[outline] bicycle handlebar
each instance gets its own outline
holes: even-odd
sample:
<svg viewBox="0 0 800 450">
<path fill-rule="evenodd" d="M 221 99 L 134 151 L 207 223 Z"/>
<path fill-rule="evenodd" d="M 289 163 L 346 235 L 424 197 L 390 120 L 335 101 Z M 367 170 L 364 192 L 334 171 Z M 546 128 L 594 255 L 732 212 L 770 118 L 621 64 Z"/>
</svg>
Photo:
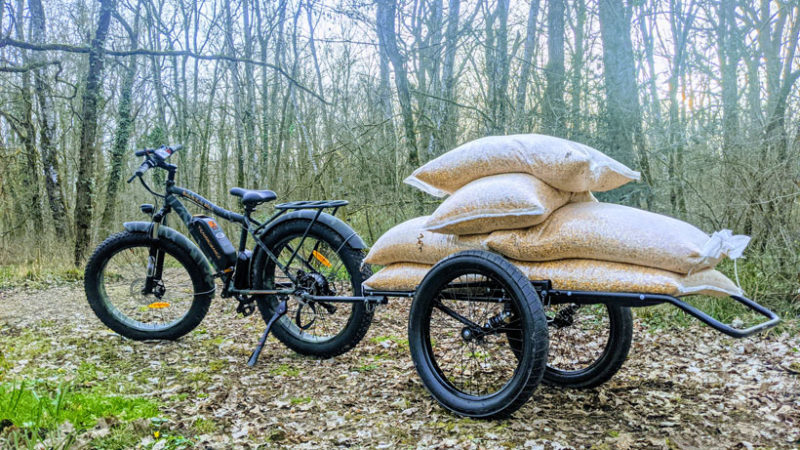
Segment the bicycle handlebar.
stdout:
<svg viewBox="0 0 800 450">
<path fill-rule="evenodd" d="M 157 149 L 143 149 L 135 151 L 135 156 L 144 156 L 146 159 L 128 180 L 130 184 L 135 178 L 140 177 L 148 170 L 153 167 L 161 166 L 172 154 L 182 149 L 183 145 L 177 144 L 178 145 L 162 146 Z"/>
</svg>

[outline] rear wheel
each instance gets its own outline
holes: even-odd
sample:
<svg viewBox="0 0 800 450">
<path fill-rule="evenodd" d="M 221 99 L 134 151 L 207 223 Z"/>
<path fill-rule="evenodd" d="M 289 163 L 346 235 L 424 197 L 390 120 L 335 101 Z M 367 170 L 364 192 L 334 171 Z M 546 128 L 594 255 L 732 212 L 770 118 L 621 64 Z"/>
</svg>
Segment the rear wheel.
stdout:
<svg viewBox="0 0 800 450">
<path fill-rule="evenodd" d="M 121 335 L 136 340 L 163 339 L 177 339 L 195 328 L 203 319 L 207 313 L 214 290 L 214 285 L 203 278 L 204 270 L 185 248 L 171 241 L 163 239 L 152 239 L 148 234 L 125 231 L 111 236 L 98 246 L 87 265 L 84 278 L 85 291 L 91 308 L 104 324 Z M 161 274 L 152 277 L 148 286 L 148 273 L 155 272 L 158 258 L 163 258 Z"/>
<path fill-rule="evenodd" d="M 559 304 L 546 307 L 550 340 L 550 347 L 547 366 L 544 376 L 544 382 L 551 385 L 572 388 L 589 388 L 598 386 L 609 380 L 622 366 L 627 357 L 632 341 L 632 316 L 630 308 L 600 304 L 585 305 Z"/>
<path fill-rule="evenodd" d="M 536 292 L 521 272 L 500 256 L 480 251 L 467 251 L 446 258 L 431 269 L 418 288 L 409 316 L 409 344 L 415 367 L 426 388 L 441 405 L 457 414 L 477 418 L 500 418 L 509 416 L 527 401 L 542 378 L 545 367 L 548 344 L 546 320 Z M 515 334 L 514 341 L 521 351 L 518 359 L 507 343 L 510 333 Z"/>
<path fill-rule="evenodd" d="M 289 264 L 287 270 L 297 281 L 298 287 L 313 295 L 338 296 L 362 296 L 361 283 L 370 275 L 369 266 L 361 267 L 363 254 L 345 243 L 344 238 L 330 228 L 318 222 L 309 228 L 310 221 L 300 219 L 281 223 L 270 229 L 261 237 L 262 241 L 283 265 Z M 371 323 L 372 315 L 363 302 L 349 303 L 305 301 L 297 295 L 271 295 L 257 297 L 257 304 L 264 320 L 269 321 L 280 300 L 287 300 L 287 313 L 273 324 L 272 332 L 279 340 L 298 353 L 325 358 L 340 355 L 352 349 L 365 335 Z M 292 286 L 291 280 L 264 251 L 256 253 L 253 264 L 254 289 L 273 289 Z M 308 236 L 302 238 L 308 229 Z"/>
</svg>

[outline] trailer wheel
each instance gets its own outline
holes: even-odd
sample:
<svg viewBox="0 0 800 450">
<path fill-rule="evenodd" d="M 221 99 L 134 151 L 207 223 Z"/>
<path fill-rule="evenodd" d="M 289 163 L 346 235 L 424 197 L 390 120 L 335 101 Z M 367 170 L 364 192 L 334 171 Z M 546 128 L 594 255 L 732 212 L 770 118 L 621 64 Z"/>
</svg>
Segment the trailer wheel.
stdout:
<svg viewBox="0 0 800 450">
<path fill-rule="evenodd" d="M 550 341 L 547 367 L 544 376 L 543 382 L 549 385 L 567 388 L 590 388 L 598 386 L 610 380 L 622 366 L 628 355 L 632 341 L 632 316 L 630 308 L 600 304 L 583 305 L 571 304 L 555 304 L 543 306 L 547 317 Z M 515 341 L 517 335 L 513 331 L 509 336 L 509 345 L 517 356 L 522 353 Z"/>
<path fill-rule="evenodd" d="M 487 419 L 507 417 L 522 406 L 530 397 L 542 378 L 546 363 L 548 344 L 546 318 L 537 294 L 523 274 L 514 266 L 498 255 L 480 251 L 466 251 L 445 258 L 430 270 L 418 288 L 410 311 L 409 328 L 409 343 L 413 361 L 425 387 L 442 406 L 459 415 Z M 522 354 L 517 358 L 507 343 L 509 332 L 517 333 L 516 343 Z"/>
<path fill-rule="evenodd" d="M 600 304 L 582 305 L 561 304 L 545 307 L 551 342 L 544 379 L 545 384 L 569 388 L 592 388 L 607 382 L 622 366 L 628 355 L 632 341 L 632 314 L 630 308 Z"/>
</svg>

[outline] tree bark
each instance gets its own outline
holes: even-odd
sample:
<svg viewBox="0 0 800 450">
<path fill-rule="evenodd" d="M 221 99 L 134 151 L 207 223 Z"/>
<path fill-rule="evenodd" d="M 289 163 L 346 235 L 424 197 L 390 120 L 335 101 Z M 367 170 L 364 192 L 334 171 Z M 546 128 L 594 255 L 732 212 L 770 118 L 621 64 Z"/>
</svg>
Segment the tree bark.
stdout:
<svg viewBox="0 0 800 450">
<path fill-rule="evenodd" d="M 528 86 L 532 69 L 533 58 L 536 47 L 537 35 L 537 19 L 539 11 L 540 0 L 531 0 L 528 14 L 525 39 L 521 64 L 520 75 L 516 91 L 515 100 L 515 122 L 514 129 L 518 132 L 528 132 L 530 127 L 529 114 L 526 106 L 526 102 Z"/>
<path fill-rule="evenodd" d="M 117 124 L 110 156 L 110 169 L 107 181 L 105 201 L 106 201 L 101 220 L 101 229 L 108 232 L 111 228 L 115 215 L 119 187 L 122 177 L 123 164 L 133 124 L 132 111 L 132 94 L 137 68 L 137 56 L 131 56 L 124 71 L 117 114 Z M 129 29 L 130 49 L 135 49 L 138 45 L 139 19 L 139 5 L 138 3 L 133 27 Z"/>
<path fill-rule="evenodd" d="M 85 88 L 82 98 L 81 124 L 79 154 L 79 166 L 76 181 L 76 203 L 74 215 L 76 238 L 74 254 L 74 265 L 79 266 L 83 263 L 91 241 L 91 228 L 93 215 L 94 187 L 94 175 L 95 160 L 97 151 L 96 144 L 98 117 L 98 107 L 104 62 L 104 46 L 110 23 L 111 15 L 115 7 L 115 0 L 100 0 L 101 6 L 95 35 L 91 42 L 91 49 L 88 60 L 88 69 L 85 81 Z"/>
<path fill-rule="evenodd" d="M 545 70 L 546 78 L 546 87 L 543 102 L 544 129 L 548 134 L 561 137 L 565 136 L 565 124 L 566 108 L 564 98 L 565 74 L 564 51 L 564 40 L 565 30 L 564 26 L 565 6 L 564 0 L 551 0 L 548 4 L 548 62 Z"/>
<path fill-rule="evenodd" d="M 39 192 L 39 173 L 37 165 L 38 153 L 35 140 L 35 129 L 33 121 L 33 93 L 31 85 L 31 71 L 21 72 L 21 87 L 19 109 L 19 113 L 22 123 L 22 130 L 19 134 L 25 151 L 25 169 L 22 173 L 22 182 L 25 192 L 22 208 L 33 222 L 34 230 L 41 230 L 43 226 L 43 217 Z M 23 21 L 23 14 L 24 4 L 23 0 L 18 0 L 16 8 L 17 14 L 15 28 L 18 39 L 24 40 Z M 22 59 L 27 63 L 28 57 L 27 52 L 22 50 Z"/>
<path fill-rule="evenodd" d="M 60 170 L 55 145 L 55 120 L 54 107 L 49 89 L 49 68 L 44 67 L 34 70 L 34 87 L 39 108 L 37 115 L 39 122 L 39 132 L 41 153 L 47 197 L 56 235 L 59 240 L 67 239 L 69 232 L 69 223 L 65 205 L 61 190 Z M 29 8 L 31 16 L 31 41 L 35 43 L 44 43 L 46 36 L 46 19 L 44 9 L 40 0 L 29 0 Z M 43 55 L 39 53 L 32 58 L 39 61 L 43 61 Z"/>
<path fill-rule="evenodd" d="M 606 114 L 608 151 L 611 156 L 628 165 L 634 165 L 641 171 L 643 180 L 648 187 L 652 185 L 648 158 L 645 152 L 634 60 L 630 32 L 630 14 L 621 0 L 600 0 L 599 13 L 603 55 L 606 97 Z M 643 204 L 646 208 L 651 202 L 651 194 L 648 188 Z"/>
<path fill-rule="evenodd" d="M 405 132 L 406 144 L 408 152 L 408 165 L 413 168 L 419 166 L 419 155 L 416 140 L 416 136 L 409 84 L 405 67 L 397 45 L 395 28 L 396 8 L 396 0 L 377 0 L 377 32 L 381 49 L 385 52 L 391 63 L 395 73 L 395 83 L 398 95 Z"/>
</svg>

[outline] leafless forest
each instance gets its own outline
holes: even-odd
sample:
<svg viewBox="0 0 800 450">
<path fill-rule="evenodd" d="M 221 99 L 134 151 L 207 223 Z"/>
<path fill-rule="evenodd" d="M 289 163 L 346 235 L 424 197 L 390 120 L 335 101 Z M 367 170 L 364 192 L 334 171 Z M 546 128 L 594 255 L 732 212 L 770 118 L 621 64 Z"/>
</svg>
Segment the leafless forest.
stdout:
<svg viewBox="0 0 800 450">
<path fill-rule="evenodd" d="M 633 205 L 688 220 L 707 231 L 726 228 L 754 236 L 746 261 L 737 267 L 743 286 L 755 297 L 790 309 L 797 286 L 798 215 L 796 200 L 800 170 L 800 55 L 800 4 L 792 0 L 612 0 L 492 1 L 456 0 L 2 0 L 0 20 L 0 264 L 81 265 L 94 244 L 138 213 L 137 204 L 152 200 L 140 187 L 124 183 L 137 164 L 133 149 L 181 142 L 186 148 L 177 157 L 179 183 L 224 206 L 237 207 L 226 191 L 233 186 L 272 188 L 283 199 L 340 198 L 350 200 L 346 219 L 371 243 L 390 226 L 436 205 L 401 182 L 411 169 L 468 140 L 485 135 L 536 132 L 565 137 L 594 146 L 643 173 L 641 184 L 600 195 L 601 199 Z"/>
</svg>

